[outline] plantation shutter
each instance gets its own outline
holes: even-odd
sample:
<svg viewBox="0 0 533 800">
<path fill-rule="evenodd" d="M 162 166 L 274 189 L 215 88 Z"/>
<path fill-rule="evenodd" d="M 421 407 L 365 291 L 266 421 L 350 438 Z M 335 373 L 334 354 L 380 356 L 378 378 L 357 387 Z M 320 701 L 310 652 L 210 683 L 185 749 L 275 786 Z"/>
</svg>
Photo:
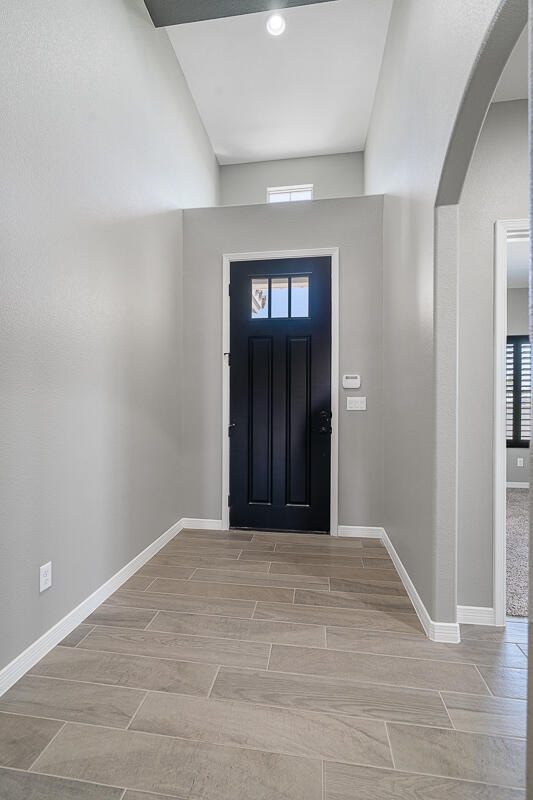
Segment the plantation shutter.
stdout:
<svg viewBox="0 0 533 800">
<path fill-rule="evenodd" d="M 531 435 L 531 345 L 527 336 L 508 336 L 506 350 L 506 438 L 508 446 L 521 447 L 529 446 Z"/>
</svg>

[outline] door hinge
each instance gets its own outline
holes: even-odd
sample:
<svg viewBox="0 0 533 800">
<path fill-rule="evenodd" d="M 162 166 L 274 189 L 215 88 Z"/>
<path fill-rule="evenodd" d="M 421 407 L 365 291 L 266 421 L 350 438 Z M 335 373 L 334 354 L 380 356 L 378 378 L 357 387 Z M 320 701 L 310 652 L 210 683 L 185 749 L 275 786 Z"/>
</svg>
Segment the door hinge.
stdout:
<svg viewBox="0 0 533 800">
<path fill-rule="evenodd" d="M 227 356 L 227 362 L 228 366 L 231 366 L 231 354 L 230 352 L 226 352 L 222 355 Z"/>
<path fill-rule="evenodd" d="M 228 284 L 228 295 L 231 296 L 231 284 Z"/>
<path fill-rule="evenodd" d="M 231 505 L 231 495 L 228 494 L 227 499 L 227 504 L 229 508 Z"/>
</svg>

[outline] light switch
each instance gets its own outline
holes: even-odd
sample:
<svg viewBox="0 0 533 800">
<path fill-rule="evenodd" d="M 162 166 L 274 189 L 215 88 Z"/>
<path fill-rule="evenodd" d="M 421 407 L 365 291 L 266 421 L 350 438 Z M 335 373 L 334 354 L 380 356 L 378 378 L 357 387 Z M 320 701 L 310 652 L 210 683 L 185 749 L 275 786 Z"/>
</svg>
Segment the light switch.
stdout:
<svg viewBox="0 0 533 800">
<path fill-rule="evenodd" d="M 351 397 L 347 397 L 347 411 L 367 411 L 367 397 L 359 397 L 353 396 Z"/>
</svg>

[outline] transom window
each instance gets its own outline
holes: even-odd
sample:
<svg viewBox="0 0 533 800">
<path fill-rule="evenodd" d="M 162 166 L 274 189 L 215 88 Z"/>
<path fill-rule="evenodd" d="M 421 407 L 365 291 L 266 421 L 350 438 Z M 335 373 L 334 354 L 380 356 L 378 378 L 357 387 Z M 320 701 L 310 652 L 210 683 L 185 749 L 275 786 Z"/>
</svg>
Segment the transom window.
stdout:
<svg viewBox="0 0 533 800">
<path fill-rule="evenodd" d="M 287 186 L 271 187 L 267 189 L 267 203 L 277 203 L 301 201 L 313 199 L 313 184 L 304 184 L 306 185 Z"/>
<path fill-rule="evenodd" d="M 309 275 L 298 275 L 296 276 L 283 276 L 251 278 L 251 319 L 298 318 L 309 318 Z"/>
<path fill-rule="evenodd" d="M 508 447 L 529 447 L 531 435 L 531 345 L 527 336 L 508 336 L 506 350 L 506 439 Z"/>
</svg>

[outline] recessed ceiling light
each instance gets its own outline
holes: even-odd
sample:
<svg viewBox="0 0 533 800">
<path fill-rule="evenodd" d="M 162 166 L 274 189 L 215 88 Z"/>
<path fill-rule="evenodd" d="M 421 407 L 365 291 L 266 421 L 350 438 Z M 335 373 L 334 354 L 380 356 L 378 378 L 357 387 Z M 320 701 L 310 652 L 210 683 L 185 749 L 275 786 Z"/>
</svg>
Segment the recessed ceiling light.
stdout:
<svg viewBox="0 0 533 800">
<path fill-rule="evenodd" d="M 273 36 L 279 36 L 284 33 L 286 27 L 286 23 L 284 18 L 279 14 L 274 14 L 269 17 L 266 27 L 269 33 Z"/>
</svg>

